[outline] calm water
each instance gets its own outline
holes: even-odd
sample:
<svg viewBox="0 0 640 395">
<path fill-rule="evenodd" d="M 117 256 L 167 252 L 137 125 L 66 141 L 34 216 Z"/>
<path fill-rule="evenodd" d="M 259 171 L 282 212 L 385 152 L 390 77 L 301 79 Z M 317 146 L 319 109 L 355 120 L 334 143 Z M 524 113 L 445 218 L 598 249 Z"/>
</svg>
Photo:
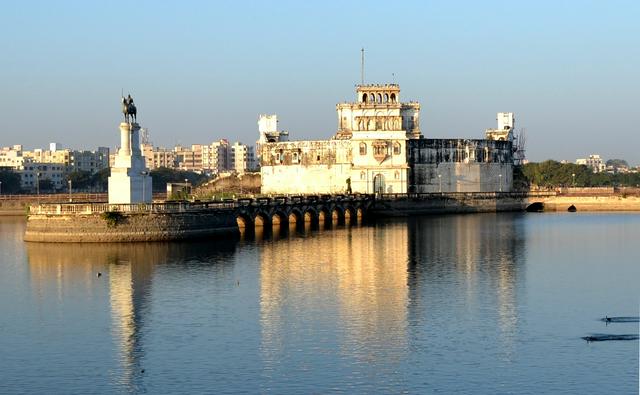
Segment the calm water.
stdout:
<svg viewBox="0 0 640 395">
<path fill-rule="evenodd" d="M 638 334 L 638 323 L 605 324 L 597 320 L 604 316 L 638 316 L 640 295 L 640 214 L 577 214 L 488 214 L 414 218 L 330 231 L 306 232 L 285 237 L 223 243 L 192 243 L 116 245 L 54 245 L 23 243 L 24 219 L 0 218 L 0 393 L 350 393 L 401 393 L 638 394 L 638 341 L 587 343 L 579 337 L 595 333 Z"/>
</svg>

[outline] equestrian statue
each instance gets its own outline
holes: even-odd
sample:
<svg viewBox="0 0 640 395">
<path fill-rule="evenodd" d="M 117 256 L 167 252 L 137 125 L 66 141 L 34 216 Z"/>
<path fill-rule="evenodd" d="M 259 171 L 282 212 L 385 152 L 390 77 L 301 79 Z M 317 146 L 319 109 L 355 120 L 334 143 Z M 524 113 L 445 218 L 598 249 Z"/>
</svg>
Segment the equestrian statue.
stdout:
<svg viewBox="0 0 640 395">
<path fill-rule="evenodd" d="M 137 109 L 132 98 L 129 94 L 126 98 L 124 97 L 121 98 L 122 106 L 122 112 L 124 116 L 124 119 L 126 123 L 136 122 Z"/>
</svg>

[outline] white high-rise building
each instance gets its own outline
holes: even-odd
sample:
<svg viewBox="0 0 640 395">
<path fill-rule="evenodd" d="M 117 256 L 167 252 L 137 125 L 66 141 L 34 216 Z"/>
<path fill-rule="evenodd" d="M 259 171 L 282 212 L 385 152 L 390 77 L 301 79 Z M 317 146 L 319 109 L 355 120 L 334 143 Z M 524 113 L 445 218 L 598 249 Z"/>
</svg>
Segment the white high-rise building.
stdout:
<svg viewBox="0 0 640 395">
<path fill-rule="evenodd" d="M 594 173 L 602 172 L 606 170 L 606 166 L 605 163 L 599 154 L 592 154 L 587 158 L 581 158 L 576 160 L 576 164 L 581 165 L 585 165 L 590 168 L 591 168 Z"/>
<path fill-rule="evenodd" d="M 232 170 L 239 174 L 242 174 L 248 171 L 255 171 L 256 169 L 254 147 L 246 145 L 236 142 L 231 146 Z"/>
</svg>

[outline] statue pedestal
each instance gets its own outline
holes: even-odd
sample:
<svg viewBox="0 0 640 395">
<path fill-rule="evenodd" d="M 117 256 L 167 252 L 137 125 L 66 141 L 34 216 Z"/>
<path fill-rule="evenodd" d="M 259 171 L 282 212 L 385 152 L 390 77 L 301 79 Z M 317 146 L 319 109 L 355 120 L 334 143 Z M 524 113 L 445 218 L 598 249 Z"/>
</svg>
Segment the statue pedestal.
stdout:
<svg viewBox="0 0 640 395">
<path fill-rule="evenodd" d="M 146 167 L 144 158 L 141 153 L 139 141 L 139 134 L 140 126 L 136 123 L 123 123 L 120 124 L 121 146 L 116 155 L 114 167 L 111 168 L 111 174 L 108 180 L 108 198 L 109 204 L 125 204 L 148 203 L 152 202 L 152 181 L 149 171 Z"/>
</svg>

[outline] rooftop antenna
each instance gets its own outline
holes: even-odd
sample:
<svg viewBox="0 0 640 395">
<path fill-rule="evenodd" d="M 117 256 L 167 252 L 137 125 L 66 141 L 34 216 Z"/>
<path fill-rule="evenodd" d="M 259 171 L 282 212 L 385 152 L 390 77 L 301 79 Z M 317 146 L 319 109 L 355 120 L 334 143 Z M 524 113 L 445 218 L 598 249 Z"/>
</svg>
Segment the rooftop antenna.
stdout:
<svg viewBox="0 0 640 395">
<path fill-rule="evenodd" d="M 365 52 L 364 48 L 361 48 L 361 85 L 364 85 L 364 52 Z"/>
</svg>

